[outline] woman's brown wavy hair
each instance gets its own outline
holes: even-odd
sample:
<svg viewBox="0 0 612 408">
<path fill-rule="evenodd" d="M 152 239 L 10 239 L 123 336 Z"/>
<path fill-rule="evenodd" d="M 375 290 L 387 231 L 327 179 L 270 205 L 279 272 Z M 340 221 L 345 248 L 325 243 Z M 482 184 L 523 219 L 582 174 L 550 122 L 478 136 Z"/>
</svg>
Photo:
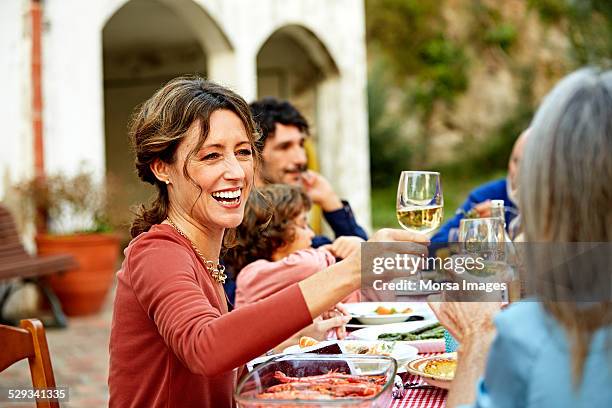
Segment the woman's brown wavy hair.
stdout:
<svg viewBox="0 0 612 408">
<path fill-rule="evenodd" d="M 261 188 L 250 196 L 246 204 L 244 218 L 242 224 L 235 229 L 235 244 L 228 249 L 226 254 L 223 258 L 224 262 L 231 267 L 236 276 L 245 265 L 260 259 L 272 260 L 273 253 L 283 245 L 292 243 L 295 238 L 295 218 L 311 208 L 311 200 L 303 190 L 299 187 L 283 184 L 272 184 Z"/>
<path fill-rule="evenodd" d="M 156 178 L 150 167 L 157 158 L 169 164 L 174 163 L 176 150 L 185 137 L 187 131 L 195 121 L 199 121 L 201 134 L 197 144 L 188 155 L 183 166 L 183 175 L 197 185 L 187 172 L 187 164 L 192 156 L 200 149 L 208 135 L 210 127 L 210 118 L 213 112 L 224 109 L 234 112 L 240 119 L 244 126 L 252 146 L 255 157 L 254 164 L 258 163 L 257 150 L 255 146 L 259 136 L 252 118 L 249 107 L 242 97 L 229 89 L 197 76 L 182 76 L 168 82 L 138 108 L 132 118 L 129 134 L 130 140 L 135 156 L 135 166 L 140 179 L 155 186 L 157 190 L 157 196 L 150 207 L 140 205 L 130 230 L 132 238 L 148 230 L 152 225 L 160 223 L 166 219 L 169 206 L 169 197 L 166 184 Z M 228 230 L 225 237 L 227 242 L 232 242 L 233 230 Z"/>
</svg>

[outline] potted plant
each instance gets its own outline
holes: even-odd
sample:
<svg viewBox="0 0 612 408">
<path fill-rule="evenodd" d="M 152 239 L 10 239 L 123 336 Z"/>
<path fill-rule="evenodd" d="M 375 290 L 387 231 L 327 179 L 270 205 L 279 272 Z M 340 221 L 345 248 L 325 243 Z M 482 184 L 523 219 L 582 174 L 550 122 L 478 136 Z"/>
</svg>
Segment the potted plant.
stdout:
<svg viewBox="0 0 612 408">
<path fill-rule="evenodd" d="M 28 207 L 33 212 L 39 231 L 36 236 L 37 251 L 40 255 L 66 253 L 73 255 L 79 265 L 76 269 L 48 277 L 49 283 L 58 297 L 66 314 L 70 316 L 86 315 L 98 312 L 101 308 L 112 283 L 118 260 L 120 244 L 119 236 L 113 233 L 108 208 L 109 191 L 106 183 L 96 181 L 92 173 L 82 169 L 74 175 L 56 174 L 32 179 L 17 186 L 17 191 L 30 203 Z"/>
</svg>

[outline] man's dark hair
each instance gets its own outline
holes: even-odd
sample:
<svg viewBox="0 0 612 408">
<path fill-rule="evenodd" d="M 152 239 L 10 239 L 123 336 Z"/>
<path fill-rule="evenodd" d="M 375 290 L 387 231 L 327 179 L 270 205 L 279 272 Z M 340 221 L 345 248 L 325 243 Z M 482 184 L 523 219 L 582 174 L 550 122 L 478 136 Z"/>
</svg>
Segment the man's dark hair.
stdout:
<svg viewBox="0 0 612 408">
<path fill-rule="evenodd" d="M 282 101 L 272 97 L 265 97 L 257 101 L 251 103 L 250 107 L 253 118 L 261 133 L 259 144 L 262 149 L 268 136 L 274 134 L 276 123 L 280 123 L 284 125 L 297 127 L 302 132 L 309 134 L 309 128 L 306 120 L 298 110 L 291 104 L 287 101 Z"/>
</svg>

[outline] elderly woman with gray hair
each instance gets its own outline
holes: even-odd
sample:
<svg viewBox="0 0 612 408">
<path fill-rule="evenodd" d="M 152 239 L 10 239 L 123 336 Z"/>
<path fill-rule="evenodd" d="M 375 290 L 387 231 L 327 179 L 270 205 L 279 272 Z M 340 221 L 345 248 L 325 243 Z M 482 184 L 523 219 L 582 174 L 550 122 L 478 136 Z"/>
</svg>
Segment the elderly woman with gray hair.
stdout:
<svg viewBox="0 0 612 408">
<path fill-rule="evenodd" d="M 583 301 L 560 296 L 559 288 L 572 288 L 577 272 L 546 277 L 541 271 L 548 268 L 536 268 L 539 282 L 544 278 L 556 284 L 536 289 L 537 300 L 515 303 L 497 315 L 500 305 L 492 303 L 444 303 L 432 305 L 440 320 L 460 343 L 458 365 L 446 406 L 505 407 L 612 407 L 612 305 L 610 297 L 610 262 L 599 271 L 609 296 Z M 545 99 L 535 116 L 519 174 L 519 200 L 526 239 L 530 248 L 543 243 L 553 246 L 559 243 L 607 243 L 605 257 L 611 258 L 609 247 L 612 237 L 612 71 L 582 69 L 564 78 Z M 589 281 L 589 291 L 596 291 L 601 286 Z M 551 263 L 552 259 L 540 259 L 540 266 L 545 262 Z"/>
</svg>

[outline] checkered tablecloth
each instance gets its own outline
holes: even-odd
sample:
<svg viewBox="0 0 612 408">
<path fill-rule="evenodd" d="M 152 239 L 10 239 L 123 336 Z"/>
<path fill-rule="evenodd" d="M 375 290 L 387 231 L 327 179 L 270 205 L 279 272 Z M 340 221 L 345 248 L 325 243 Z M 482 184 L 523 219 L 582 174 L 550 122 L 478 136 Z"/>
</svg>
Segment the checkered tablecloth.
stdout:
<svg viewBox="0 0 612 408">
<path fill-rule="evenodd" d="M 395 400 L 390 404 L 389 408 L 441 408 L 445 406 L 447 395 L 447 391 L 439 388 L 434 388 L 432 389 L 408 389 L 404 398 Z M 405 382 L 423 384 L 425 384 L 421 377 L 407 374 L 400 375 Z M 432 353 L 430 354 L 422 354 L 418 357 L 425 357 L 440 353 Z"/>
</svg>

